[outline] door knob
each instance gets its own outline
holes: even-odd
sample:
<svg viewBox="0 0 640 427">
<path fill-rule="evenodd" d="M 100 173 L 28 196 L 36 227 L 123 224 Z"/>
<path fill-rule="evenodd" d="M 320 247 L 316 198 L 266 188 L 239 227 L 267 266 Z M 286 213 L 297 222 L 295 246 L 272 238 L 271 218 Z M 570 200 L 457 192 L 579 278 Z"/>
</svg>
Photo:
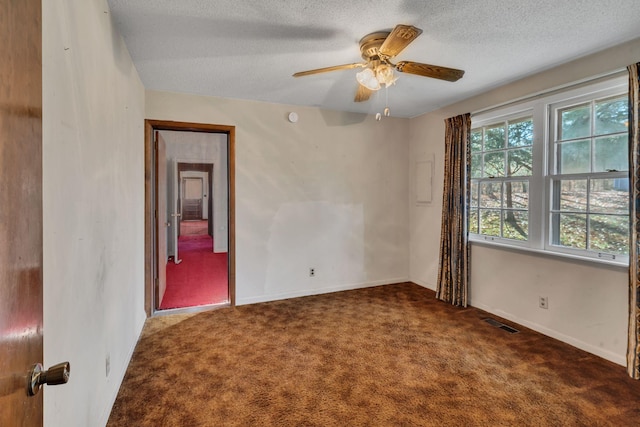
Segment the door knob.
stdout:
<svg viewBox="0 0 640 427">
<path fill-rule="evenodd" d="M 70 374 L 70 362 L 62 362 L 51 367 L 47 370 L 44 370 L 42 364 L 38 363 L 33 366 L 28 376 L 27 392 L 29 396 L 36 396 L 43 384 L 54 385 L 64 384 L 68 382 Z"/>
</svg>

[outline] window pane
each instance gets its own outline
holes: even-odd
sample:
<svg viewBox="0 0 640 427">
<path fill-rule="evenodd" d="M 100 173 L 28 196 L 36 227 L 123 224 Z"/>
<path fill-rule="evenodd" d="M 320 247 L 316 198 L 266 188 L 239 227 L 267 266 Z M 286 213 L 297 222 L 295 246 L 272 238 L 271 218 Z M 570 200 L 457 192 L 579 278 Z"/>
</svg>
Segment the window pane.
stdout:
<svg viewBox="0 0 640 427">
<path fill-rule="evenodd" d="M 591 187 L 590 196 L 590 203 L 589 208 L 590 212 L 614 214 L 621 214 L 626 215 L 629 211 L 629 188 L 628 179 L 624 178 L 616 179 L 592 179 L 590 182 Z"/>
<path fill-rule="evenodd" d="M 524 211 L 504 211 L 503 225 L 503 237 L 518 240 L 527 240 L 528 236 L 528 212 Z"/>
<path fill-rule="evenodd" d="M 498 149 L 503 149 L 505 146 L 505 126 L 502 124 L 486 128 L 486 137 L 484 150 L 486 151 Z"/>
<path fill-rule="evenodd" d="M 589 104 L 584 104 L 559 111 L 561 125 L 559 139 L 564 140 L 590 136 L 591 134 L 591 109 Z"/>
<path fill-rule="evenodd" d="M 590 140 L 582 140 L 558 144 L 558 154 L 558 169 L 557 173 L 562 173 L 566 174 L 573 173 L 583 173 L 590 172 Z"/>
<path fill-rule="evenodd" d="M 482 150 L 482 130 L 471 131 L 471 136 L 470 140 L 471 150 L 473 152 Z"/>
<path fill-rule="evenodd" d="M 517 181 L 515 182 L 505 182 L 505 189 L 504 196 L 505 198 L 504 203 L 504 207 L 508 209 L 528 209 L 528 198 L 529 194 L 528 189 L 528 181 Z"/>
<path fill-rule="evenodd" d="M 469 212 L 469 232 L 472 233 L 476 233 L 476 235 L 479 231 L 478 224 L 478 210 L 476 209 L 470 209 Z"/>
<path fill-rule="evenodd" d="M 471 178 L 480 178 L 482 175 L 482 154 L 472 154 L 471 157 Z"/>
<path fill-rule="evenodd" d="M 599 172 L 611 170 L 625 171 L 628 170 L 628 134 L 618 135 L 619 136 L 597 138 L 595 141 L 595 170 L 593 171 Z"/>
<path fill-rule="evenodd" d="M 604 215 L 590 215 L 590 249 L 593 250 L 616 254 L 628 254 L 629 248 L 629 243 L 628 239 L 629 233 L 629 216 Z"/>
<path fill-rule="evenodd" d="M 587 180 L 562 180 L 560 186 L 560 193 L 559 204 L 554 202 L 554 208 L 563 211 L 574 211 L 587 212 Z"/>
<path fill-rule="evenodd" d="M 480 234 L 492 236 L 500 236 L 500 210 L 490 210 L 480 209 Z"/>
<path fill-rule="evenodd" d="M 581 249 L 586 249 L 586 215 L 568 214 L 554 214 L 554 221 L 559 221 L 559 235 L 557 241 L 563 246 Z"/>
<path fill-rule="evenodd" d="M 479 206 L 478 205 L 478 196 L 479 186 L 477 182 L 471 182 L 470 189 L 470 206 L 475 207 Z"/>
<path fill-rule="evenodd" d="M 600 101 L 596 103 L 595 112 L 596 117 L 595 128 L 595 135 L 601 135 L 627 131 L 628 125 L 628 100 L 626 96 L 618 98 Z"/>
<path fill-rule="evenodd" d="M 532 176 L 532 148 L 521 148 L 523 149 L 507 150 L 508 160 L 508 176 Z"/>
<path fill-rule="evenodd" d="M 480 185 L 480 207 L 486 208 L 495 207 L 500 208 L 501 204 L 502 194 L 501 195 L 502 183 L 500 182 L 481 182 Z"/>
<path fill-rule="evenodd" d="M 504 157 L 504 151 L 490 153 L 484 154 L 484 177 L 493 177 L 504 176 L 505 172 Z"/>
<path fill-rule="evenodd" d="M 528 146 L 533 144 L 533 121 L 531 117 L 508 123 L 508 146 L 513 147 Z"/>
</svg>

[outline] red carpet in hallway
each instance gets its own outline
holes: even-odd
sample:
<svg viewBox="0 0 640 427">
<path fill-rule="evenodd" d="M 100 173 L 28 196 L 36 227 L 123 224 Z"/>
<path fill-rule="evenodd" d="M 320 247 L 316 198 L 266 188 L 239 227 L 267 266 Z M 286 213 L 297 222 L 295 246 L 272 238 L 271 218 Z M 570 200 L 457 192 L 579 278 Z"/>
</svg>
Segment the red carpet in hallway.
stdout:
<svg viewBox="0 0 640 427">
<path fill-rule="evenodd" d="M 164 297 L 160 305 L 160 309 L 179 308 L 220 303 L 228 301 L 227 253 L 212 253 L 213 239 L 208 235 L 180 235 L 179 240 L 179 252 L 182 262 L 176 265 L 173 261 L 168 261 L 166 275 L 167 285 Z"/>
</svg>

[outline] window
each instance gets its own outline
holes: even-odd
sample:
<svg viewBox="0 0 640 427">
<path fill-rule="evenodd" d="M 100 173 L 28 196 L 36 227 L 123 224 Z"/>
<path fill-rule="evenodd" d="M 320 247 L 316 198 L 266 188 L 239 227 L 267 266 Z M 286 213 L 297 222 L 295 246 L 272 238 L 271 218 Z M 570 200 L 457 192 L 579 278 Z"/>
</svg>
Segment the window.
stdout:
<svg viewBox="0 0 640 427">
<path fill-rule="evenodd" d="M 471 136 L 469 229 L 472 241 L 481 241 L 568 256 L 597 259 L 618 264 L 628 263 L 629 238 L 628 121 L 627 79 L 618 78 L 550 95 L 489 113 L 474 115 Z"/>
<path fill-rule="evenodd" d="M 472 179 L 471 190 L 471 202 L 469 212 L 469 222 L 470 232 L 490 236 L 501 237 L 519 240 L 528 240 L 528 230 L 529 178 L 532 174 L 533 121 L 532 116 L 525 116 L 474 129 L 471 134 L 471 175 Z"/>
<path fill-rule="evenodd" d="M 551 179 L 552 202 L 550 211 L 551 243 L 561 247 L 597 252 L 599 257 L 615 258 L 615 255 L 628 255 L 629 239 L 628 131 L 628 99 L 626 95 L 600 99 L 593 99 L 587 102 L 567 105 L 563 103 L 552 106 L 553 146 L 553 172 Z"/>
</svg>

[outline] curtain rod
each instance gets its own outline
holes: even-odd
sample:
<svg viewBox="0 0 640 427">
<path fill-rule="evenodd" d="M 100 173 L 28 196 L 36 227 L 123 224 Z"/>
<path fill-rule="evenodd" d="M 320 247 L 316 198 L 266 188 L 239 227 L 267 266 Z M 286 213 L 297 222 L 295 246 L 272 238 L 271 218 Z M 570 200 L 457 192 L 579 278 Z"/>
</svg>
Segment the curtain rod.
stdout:
<svg viewBox="0 0 640 427">
<path fill-rule="evenodd" d="M 519 104 L 525 102 L 530 101 L 558 93 L 566 90 L 580 87 L 589 84 L 595 83 L 599 81 L 617 77 L 621 77 L 628 73 L 625 67 L 624 69 L 618 69 L 586 78 L 577 81 L 554 87 L 554 88 L 541 91 L 505 102 L 471 112 L 471 116 L 485 113 Z"/>
</svg>

